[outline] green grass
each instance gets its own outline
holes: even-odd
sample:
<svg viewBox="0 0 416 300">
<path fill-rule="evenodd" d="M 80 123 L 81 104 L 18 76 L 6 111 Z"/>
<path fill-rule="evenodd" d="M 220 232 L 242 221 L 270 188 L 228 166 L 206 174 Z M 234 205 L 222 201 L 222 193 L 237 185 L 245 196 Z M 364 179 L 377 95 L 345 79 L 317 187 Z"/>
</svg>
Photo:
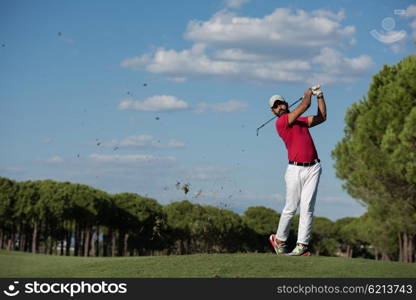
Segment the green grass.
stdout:
<svg viewBox="0 0 416 300">
<path fill-rule="evenodd" d="M 132 257 L 102 258 L 68 257 L 55 256 L 17 252 L 9 252 L 2 250 L 0 254 L 0 277 L 140 277 L 227 277 L 321 277 L 325 278 L 338 277 L 416 277 L 416 264 L 406 264 L 394 262 L 386 262 L 363 259 L 347 259 L 343 258 L 314 256 L 308 257 L 299 257 L 277 256 L 273 254 L 240 253 L 236 254 L 209 254 L 174 256 Z"/>
</svg>

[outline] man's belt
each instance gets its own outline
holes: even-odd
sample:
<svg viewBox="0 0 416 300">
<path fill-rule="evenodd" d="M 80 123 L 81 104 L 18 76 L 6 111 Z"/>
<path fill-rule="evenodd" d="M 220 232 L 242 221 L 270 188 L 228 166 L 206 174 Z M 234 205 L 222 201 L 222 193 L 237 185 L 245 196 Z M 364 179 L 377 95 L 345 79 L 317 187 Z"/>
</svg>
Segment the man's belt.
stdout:
<svg viewBox="0 0 416 300">
<path fill-rule="evenodd" d="M 314 161 L 308 162 L 301 162 L 289 161 L 289 164 L 299 166 L 308 167 L 320 162 L 320 159 L 315 159 Z"/>
</svg>

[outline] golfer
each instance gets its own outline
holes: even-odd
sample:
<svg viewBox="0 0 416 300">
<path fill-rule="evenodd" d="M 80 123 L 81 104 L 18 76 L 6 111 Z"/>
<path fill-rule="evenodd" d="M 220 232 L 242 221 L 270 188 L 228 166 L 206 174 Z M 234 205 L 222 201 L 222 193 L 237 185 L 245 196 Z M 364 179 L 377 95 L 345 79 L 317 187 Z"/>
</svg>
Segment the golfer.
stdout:
<svg viewBox="0 0 416 300">
<path fill-rule="evenodd" d="M 276 234 L 272 234 L 269 239 L 274 249 L 278 255 L 287 254 L 294 256 L 309 256 L 310 254 L 308 247 L 310 240 L 313 215 L 319 180 L 321 173 L 321 164 L 312 138 L 309 131 L 309 128 L 320 124 L 326 120 L 326 107 L 322 91 L 318 85 L 305 91 L 302 102 L 291 113 L 288 108 L 288 104 L 282 96 L 278 95 L 273 95 L 269 101 L 269 105 L 273 113 L 278 116 L 276 123 L 276 129 L 278 134 L 284 142 L 288 152 L 288 156 L 289 164 L 287 168 L 285 176 L 286 186 L 286 199 L 285 206 L 282 212 Z M 295 248 L 289 254 L 286 243 L 292 219 L 296 212 L 300 204 L 300 215 L 297 244 Z M 317 114 L 313 116 L 300 117 L 311 106 L 311 98 L 313 94 L 317 96 L 318 108 Z"/>
</svg>

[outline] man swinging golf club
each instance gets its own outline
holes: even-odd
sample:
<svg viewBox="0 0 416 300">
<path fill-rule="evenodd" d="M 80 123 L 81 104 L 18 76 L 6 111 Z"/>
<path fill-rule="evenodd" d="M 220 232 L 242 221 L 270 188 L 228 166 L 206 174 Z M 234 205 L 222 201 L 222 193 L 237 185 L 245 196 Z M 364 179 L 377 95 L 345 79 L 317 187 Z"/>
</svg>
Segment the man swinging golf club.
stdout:
<svg viewBox="0 0 416 300">
<path fill-rule="evenodd" d="M 285 206 L 282 212 L 276 234 L 270 235 L 269 239 L 275 251 L 278 255 L 287 254 L 294 256 L 309 256 L 310 254 L 308 247 L 310 241 L 313 215 L 319 180 L 321 172 L 321 167 L 319 158 L 311 136 L 309 132 L 309 128 L 320 124 L 326 120 L 326 107 L 323 95 L 319 85 L 317 85 L 305 91 L 302 101 L 291 113 L 288 108 L 288 104 L 282 96 L 278 95 L 273 95 L 269 101 L 269 106 L 274 114 L 278 117 L 276 124 L 276 129 L 278 134 L 284 142 L 288 152 L 288 156 L 289 164 L 287 168 L 285 176 L 286 186 L 286 199 Z M 300 218 L 299 222 L 297 244 L 295 248 L 289 254 L 286 243 L 292 219 L 295 214 L 300 203 Z M 317 95 L 318 111 L 316 115 L 303 117 L 300 116 L 310 107 L 312 95 Z"/>
</svg>

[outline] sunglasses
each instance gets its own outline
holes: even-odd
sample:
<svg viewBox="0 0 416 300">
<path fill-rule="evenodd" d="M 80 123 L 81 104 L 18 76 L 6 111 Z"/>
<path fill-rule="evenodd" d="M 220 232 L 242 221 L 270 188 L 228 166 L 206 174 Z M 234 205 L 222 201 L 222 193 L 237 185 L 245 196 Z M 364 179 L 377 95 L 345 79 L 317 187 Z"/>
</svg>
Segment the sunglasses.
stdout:
<svg viewBox="0 0 416 300">
<path fill-rule="evenodd" d="M 287 103 L 283 101 L 277 100 L 274 102 L 274 106 L 273 104 L 272 109 L 276 109 L 278 106 L 283 104 L 287 105 Z"/>
</svg>

